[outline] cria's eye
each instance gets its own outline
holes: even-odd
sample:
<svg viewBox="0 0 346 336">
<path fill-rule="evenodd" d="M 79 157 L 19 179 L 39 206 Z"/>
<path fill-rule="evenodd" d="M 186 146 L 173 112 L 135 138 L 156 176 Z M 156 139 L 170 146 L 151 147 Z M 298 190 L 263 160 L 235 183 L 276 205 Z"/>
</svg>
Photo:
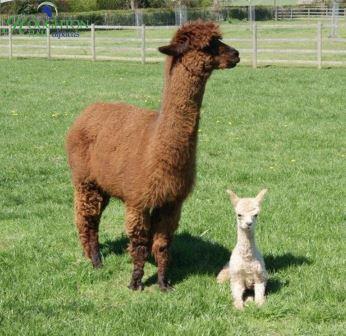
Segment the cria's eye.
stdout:
<svg viewBox="0 0 346 336">
<path fill-rule="evenodd" d="M 240 214 L 237 215 L 239 219 L 240 218 L 243 216 Z"/>
<path fill-rule="evenodd" d="M 257 218 L 258 214 L 256 214 L 255 213 L 254 218 Z"/>
</svg>

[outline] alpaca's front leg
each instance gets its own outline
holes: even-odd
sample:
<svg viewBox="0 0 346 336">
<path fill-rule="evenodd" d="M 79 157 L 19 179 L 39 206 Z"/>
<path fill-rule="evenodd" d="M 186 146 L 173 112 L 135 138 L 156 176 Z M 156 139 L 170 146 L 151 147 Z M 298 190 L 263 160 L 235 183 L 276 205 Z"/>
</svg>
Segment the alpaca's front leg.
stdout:
<svg viewBox="0 0 346 336">
<path fill-rule="evenodd" d="M 126 210 L 126 227 L 127 233 L 130 239 L 130 243 L 128 249 L 132 257 L 134 266 L 131 281 L 128 288 L 135 290 L 139 289 L 143 290 L 144 286 L 143 285 L 142 280 L 144 273 L 144 266 L 149 253 L 150 227 L 150 219 L 148 211 L 142 211 L 135 208 L 127 207 Z"/>
<path fill-rule="evenodd" d="M 168 204 L 160 208 L 154 209 L 151 216 L 152 229 L 152 252 L 157 263 L 158 269 L 158 283 L 161 290 L 164 291 L 171 289 L 171 287 L 167 278 L 167 272 L 169 261 L 169 250 L 173 235 L 178 226 L 181 210 L 181 203 L 177 204 Z"/>
<path fill-rule="evenodd" d="M 254 287 L 255 295 L 255 303 L 259 306 L 263 305 L 265 301 L 265 289 L 266 283 L 264 282 L 258 282 L 260 283 L 255 283 Z"/>
<path fill-rule="evenodd" d="M 238 281 L 234 280 L 236 281 L 231 281 L 231 289 L 235 308 L 241 310 L 244 308 L 243 295 L 245 290 L 245 286 L 243 282 L 242 281 Z"/>
</svg>

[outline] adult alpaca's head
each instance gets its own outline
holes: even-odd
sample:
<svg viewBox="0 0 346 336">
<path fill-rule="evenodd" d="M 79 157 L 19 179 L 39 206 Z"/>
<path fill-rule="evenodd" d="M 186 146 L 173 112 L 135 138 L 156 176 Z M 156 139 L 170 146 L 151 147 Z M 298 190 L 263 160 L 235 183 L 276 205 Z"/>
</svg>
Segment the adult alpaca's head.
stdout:
<svg viewBox="0 0 346 336">
<path fill-rule="evenodd" d="M 239 52 L 235 49 L 225 44 L 221 41 L 222 37 L 218 26 L 212 22 L 204 22 L 200 20 L 183 25 L 176 33 L 168 46 L 161 46 L 158 50 L 162 53 L 172 57 L 171 68 L 179 62 L 189 71 L 197 75 L 210 74 L 215 69 L 220 69 L 233 68 L 240 61 Z"/>
</svg>

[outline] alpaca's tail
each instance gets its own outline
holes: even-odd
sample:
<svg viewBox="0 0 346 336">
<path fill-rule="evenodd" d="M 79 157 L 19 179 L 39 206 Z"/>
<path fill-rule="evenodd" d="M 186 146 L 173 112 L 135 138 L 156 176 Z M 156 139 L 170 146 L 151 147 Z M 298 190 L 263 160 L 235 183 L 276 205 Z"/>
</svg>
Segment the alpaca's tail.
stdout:
<svg viewBox="0 0 346 336">
<path fill-rule="evenodd" d="M 217 277 L 217 282 L 220 284 L 230 280 L 229 264 L 227 263 L 224 267 L 219 273 Z"/>
</svg>

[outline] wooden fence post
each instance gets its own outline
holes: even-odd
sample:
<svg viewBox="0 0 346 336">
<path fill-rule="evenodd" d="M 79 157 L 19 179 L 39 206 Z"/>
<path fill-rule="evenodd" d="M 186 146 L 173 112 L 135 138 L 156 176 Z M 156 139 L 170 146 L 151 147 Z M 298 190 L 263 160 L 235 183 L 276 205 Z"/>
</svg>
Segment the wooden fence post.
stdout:
<svg viewBox="0 0 346 336">
<path fill-rule="evenodd" d="M 92 61 L 95 61 L 96 59 L 96 46 L 95 29 L 95 24 L 92 24 L 91 27 L 91 41 Z"/>
<path fill-rule="evenodd" d="M 318 69 L 321 69 L 322 67 L 322 26 L 321 22 L 318 22 L 317 27 L 317 63 Z"/>
<path fill-rule="evenodd" d="M 9 59 L 12 59 L 13 53 L 12 37 L 12 25 L 9 25 L 8 29 L 9 45 Z"/>
<path fill-rule="evenodd" d="M 145 25 L 142 25 L 141 28 L 141 63 L 144 64 L 145 64 L 146 58 L 146 54 L 145 56 L 146 51 L 145 50 L 146 46 L 145 35 Z"/>
<path fill-rule="evenodd" d="M 46 28 L 47 44 L 47 58 L 50 59 L 51 57 L 51 47 L 50 32 L 50 28 L 48 25 Z"/>
<path fill-rule="evenodd" d="M 256 22 L 253 22 L 252 29 L 252 66 L 253 68 L 257 68 L 257 27 Z"/>
</svg>

